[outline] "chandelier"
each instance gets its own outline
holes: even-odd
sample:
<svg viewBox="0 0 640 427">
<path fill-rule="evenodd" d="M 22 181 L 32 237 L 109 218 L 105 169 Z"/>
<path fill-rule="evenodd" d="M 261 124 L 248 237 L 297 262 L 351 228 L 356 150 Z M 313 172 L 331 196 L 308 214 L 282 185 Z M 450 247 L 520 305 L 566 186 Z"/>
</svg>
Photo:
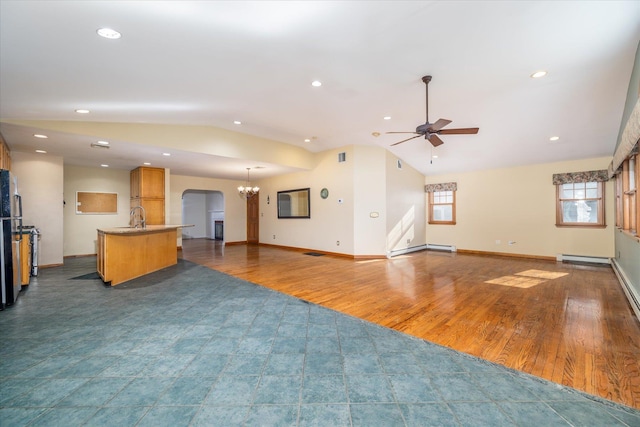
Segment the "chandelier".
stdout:
<svg viewBox="0 0 640 427">
<path fill-rule="evenodd" d="M 250 185 L 249 172 L 251 168 L 247 168 L 247 181 L 245 186 L 239 186 L 238 189 L 239 195 L 242 197 L 249 198 L 258 193 L 259 191 L 259 187 L 257 186 L 253 187 Z"/>
</svg>

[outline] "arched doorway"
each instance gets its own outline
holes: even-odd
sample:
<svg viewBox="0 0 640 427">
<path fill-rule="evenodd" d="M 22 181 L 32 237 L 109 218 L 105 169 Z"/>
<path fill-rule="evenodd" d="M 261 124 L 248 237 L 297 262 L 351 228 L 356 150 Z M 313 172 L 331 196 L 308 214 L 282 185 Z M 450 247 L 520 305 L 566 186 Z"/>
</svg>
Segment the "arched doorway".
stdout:
<svg viewBox="0 0 640 427">
<path fill-rule="evenodd" d="M 225 216 L 224 205 L 224 194 L 220 191 L 188 189 L 183 192 L 182 197 L 182 218 L 184 224 L 193 224 L 193 227 L 186 227 L 182 229 L 182 239 L 204 238 L 224 241 L 224 220 Z"/>
</svg>

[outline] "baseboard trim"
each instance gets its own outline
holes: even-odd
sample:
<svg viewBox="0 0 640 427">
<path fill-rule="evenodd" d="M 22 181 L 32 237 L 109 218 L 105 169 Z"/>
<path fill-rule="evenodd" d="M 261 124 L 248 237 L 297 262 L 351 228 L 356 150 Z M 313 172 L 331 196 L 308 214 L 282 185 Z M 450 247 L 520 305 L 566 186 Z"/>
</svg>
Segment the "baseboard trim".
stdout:
<svg viewBox="0 0 640 427">
<path fill-rule="evenodd" d="M 631 283 L 624 271 L 615 259 L 616 258 L 612 258 L 610 263 L 615 274 L 636 316 L 640 321 L 640 297 L 631 286 L 630 283 Z"/>
<path fill-rule="evenodd" d="M 38 268 L 41 269 L 51 268 L 56 267 L 60 267 L 64 265 L 63 263 L 59 264 L 55 264 L 39 265 Z"/>
<path fill-rule="evenodd" d="M 497 252 L 481 251 L 462 249 L 457 249 L 457 253 L 462 254 L 467 254 L 485 256 L 494 256 L 514 258 L 532 259 L 548 261 L 557 262 L 556 257 L 535 255 L 521 254 L 509 253 Z"/>
</svg>

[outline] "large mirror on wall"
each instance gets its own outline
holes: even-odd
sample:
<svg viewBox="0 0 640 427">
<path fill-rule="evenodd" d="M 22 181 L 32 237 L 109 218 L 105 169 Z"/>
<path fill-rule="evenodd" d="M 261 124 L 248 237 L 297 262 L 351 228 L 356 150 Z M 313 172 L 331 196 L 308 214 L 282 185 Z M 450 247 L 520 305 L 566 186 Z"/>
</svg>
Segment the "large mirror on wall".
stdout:
<svg viewBox="0 0 640 427">
<path fill-rule="evenodd" d="M 282 191 L 277 192 L 278 218 L 310 218 L 310 188 L 304 188 L 300 189 Z"/>
</svg>

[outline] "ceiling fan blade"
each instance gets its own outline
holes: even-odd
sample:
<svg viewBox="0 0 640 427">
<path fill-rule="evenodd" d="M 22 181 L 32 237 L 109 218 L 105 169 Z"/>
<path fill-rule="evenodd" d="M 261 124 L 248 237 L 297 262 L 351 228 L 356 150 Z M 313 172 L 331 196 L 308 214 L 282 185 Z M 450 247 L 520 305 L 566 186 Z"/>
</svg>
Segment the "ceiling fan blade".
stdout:
<svg viewBox="0 0 640 427">
<path fill-rule="evenodd" d="M 442 118 L 438 120 L 427 129 L 431 132 L 435 132 L 438 131 L 452 122 L 451 120 L 443 119 Z"/>
<path fill-rule="evenodd" d="M 436 133 L 443 135 L 448 134 L 477 134 L 479 130 L 479 128 L 461 128 L 457 129 L 453 129 L 441 130 Z"/>
<path fill-rule="evenodd" d="M 393 146 L 394 146 L 402 143 L 419 137 L 423 135 L 419 134 L 417 135 L 412 137 L 395 143 L 393 144 L 390 145 Z"/>
<path fill-rule="evenodd" d="M 405 132 L 400 132 L 392 131 L 390 132 L 385 132 L 385 134 L 402 134 L 402 133 L 406 134 L 408 133 L 421 135 L 416 132 L 411 131 Z"/>
<path fill-rule="evenodd" d="M 430 134 L 428 138 L 431 143 L 434 147 L 436 147 L 443 144 L 444 142 L 435 134 Z"/>
</svg>

